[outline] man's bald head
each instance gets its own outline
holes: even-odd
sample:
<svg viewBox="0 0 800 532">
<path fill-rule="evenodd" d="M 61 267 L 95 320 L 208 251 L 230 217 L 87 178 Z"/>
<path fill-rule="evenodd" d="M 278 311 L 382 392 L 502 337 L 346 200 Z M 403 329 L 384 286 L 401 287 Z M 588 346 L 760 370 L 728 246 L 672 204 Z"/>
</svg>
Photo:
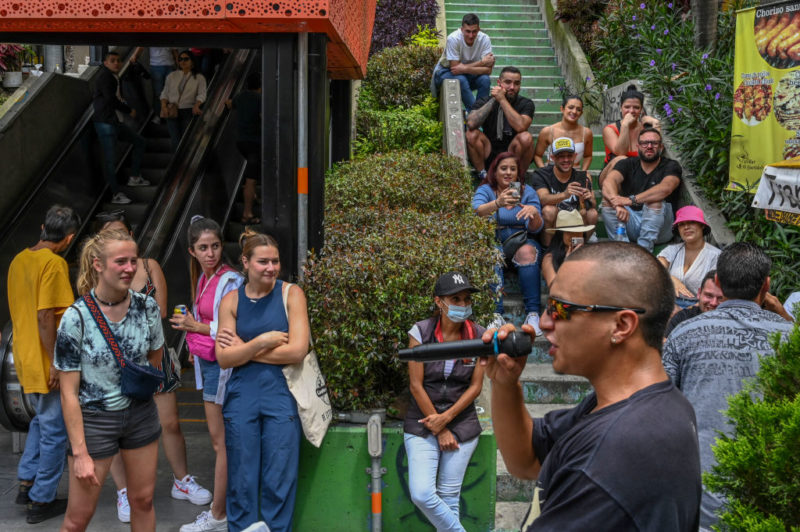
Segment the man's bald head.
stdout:
<svg viewBox="0 0 800 532">
<path fill-rule="evenodd" d="M 646 309 L 646 313 L 639 316 L 639 328 L 648 346 L 661 350 L 664 331 L 675 304 L 674 288 L 669 274 L 654 256 L 638 245 L 621 242 L 605 242 L 582 246 L 567 257 L 565 261 L 586 261 L 594 264 L 588 276 L 580 281 L 586 294 L 591 294 L 591 300 L 580 301 L 581 304 L 597 304 Z"/>
</svg>

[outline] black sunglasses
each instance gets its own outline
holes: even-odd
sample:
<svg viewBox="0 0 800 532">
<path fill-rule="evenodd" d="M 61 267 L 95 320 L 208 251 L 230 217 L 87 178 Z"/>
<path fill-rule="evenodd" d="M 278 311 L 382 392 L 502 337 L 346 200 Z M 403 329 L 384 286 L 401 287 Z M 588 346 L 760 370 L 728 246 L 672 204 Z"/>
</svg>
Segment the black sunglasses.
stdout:
<svg viewBox="0 0 800 532">
<path fill-rule="evenodd" d="M 578 311 L 585 312 L 614 312 L 626 310 L 634 311 L 638 314 L 644 314 L 647 310 L 640 308 L 634 308 L 599 305 L 583 305 L 570 302 L 550 296 L 548 299 L 545 310 L 550 316 L 553 321 L 562 320 L 569 320 L 572 312 Z"/>
</svg>

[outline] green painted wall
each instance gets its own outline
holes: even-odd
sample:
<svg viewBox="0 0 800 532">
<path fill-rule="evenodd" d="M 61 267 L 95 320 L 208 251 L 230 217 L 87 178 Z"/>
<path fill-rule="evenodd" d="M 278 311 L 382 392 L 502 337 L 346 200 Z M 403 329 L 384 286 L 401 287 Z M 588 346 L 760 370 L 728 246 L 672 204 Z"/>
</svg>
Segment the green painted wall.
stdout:
<svg viewBox="0 0 800 532">
<path fill-rule="evenodd" d="M 365 426 L 331 426 L 320 449 L 316 449 L 304 440 L 301 449 L 298 491 L 293 528 L 299 532 L 314 531 L 337 532 L 369 531 L 371 515 L 370 476 L 365 472 L 371 463 L 367 448 L 367 439 Z M 383 530 L 388 532 L 400 530 L 404 532 L 428 532 L 434 529 L 412 503 L 408 494 L 407 460 L 401 427 L 383 427 L 384 453 L 381 465 L 388 470 L 383 479 Z M 462 488 L 460 509 L 462 523 L 468 532 L 488 532 L 494 529 L 496 490 L 496 444 L 493 434 L 484 432 L 480 437 L 479 445 L 473 455 Z"/>
</svg>

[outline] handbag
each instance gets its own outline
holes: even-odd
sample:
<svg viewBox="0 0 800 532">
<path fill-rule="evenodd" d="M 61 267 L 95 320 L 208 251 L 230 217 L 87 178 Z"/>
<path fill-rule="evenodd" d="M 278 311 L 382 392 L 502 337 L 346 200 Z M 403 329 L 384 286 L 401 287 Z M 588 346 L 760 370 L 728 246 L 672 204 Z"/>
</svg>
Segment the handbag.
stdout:
<svg viewBox="0 0 800 532">
<path fill-rule="evenodd" d="M 317 358 L 313 348 L 313 340 L 311 346 L 308 353 L 301 362 L 294 364 L 288 364 L 283 367 L 283 372 L 289 389 L 296 401 L 301 423 L 305 437 L 315 448 L 320 446 L 332 419 L 333 413 L 324 376 L 320 370 Z M 284 308 L 288 320 L 287 300 L 290 283 L 284 283 L 282 293 Z"/>
<path fill-rule="evenodd" d="M 121 390 L 122 394 L 132 399 L 143 401 L 150 400 L 158 388 L 164 381 L 164 376 L 161 371 L 149 365 L 140 365 L 125 358 L 112 332 L 92 295 L 88 293 L 83 296 L 86 305 L 121 368 Z"/>
<path fill-rule="evenodd" d="M 178 118 L 178 103 L 167 103 L 166 112 L 161 111 L 162 118 Z M 180 101 L 188 80 L 184 79 L 179 89 L 178 102 Z"/>
<path fill-rule="evenodd" d="M 502 246 L 504 257 L 507 262 L 511 261 L 516 253 L 520 248 L 523 245 L 527 242 L 527 230 L 521 230 L 514 233 L 502 241 Z"/>
</svg>

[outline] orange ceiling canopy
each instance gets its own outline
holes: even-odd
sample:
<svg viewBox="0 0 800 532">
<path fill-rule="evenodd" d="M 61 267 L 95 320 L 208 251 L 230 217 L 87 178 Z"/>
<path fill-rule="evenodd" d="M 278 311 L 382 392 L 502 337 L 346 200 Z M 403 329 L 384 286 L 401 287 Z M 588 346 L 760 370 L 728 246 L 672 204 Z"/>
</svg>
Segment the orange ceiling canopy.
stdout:
<svg viewBox="0 0 800 532">
<path fill-rule="evenodd" d="M 328 37 L 328 69 L 333 79 L 359 79 L 365 75 L 375 11 L 376 0 L 241 0 L 235 1 L 215 0 L 0 0 L 0 33 L 24 34 L 39 33 L 161 34 L 165 33 L 224 34 L 292 33 L 300 32 L 325 33 Z"/>
</svg>

